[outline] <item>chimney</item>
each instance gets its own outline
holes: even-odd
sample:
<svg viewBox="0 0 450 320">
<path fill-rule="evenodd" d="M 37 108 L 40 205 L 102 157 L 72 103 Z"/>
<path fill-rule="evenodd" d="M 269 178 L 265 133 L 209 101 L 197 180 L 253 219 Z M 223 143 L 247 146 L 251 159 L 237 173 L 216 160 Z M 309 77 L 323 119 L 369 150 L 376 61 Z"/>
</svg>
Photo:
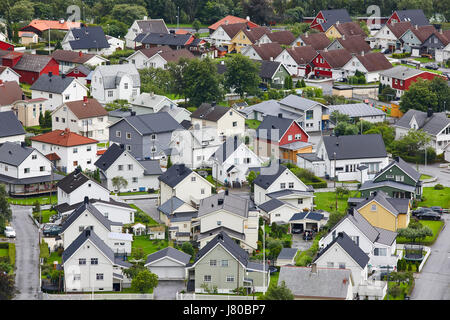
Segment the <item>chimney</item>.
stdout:
<svg viewBox="0 0 450 320">
<path fill-rule="evenodd" d="M 89 198 L 90 197 L 86 196 L 84 198 L 84 204 L 89 204 Z"/>
<path fill-rule="evenodd" d="M 75 170 L 75 175 L 74 173 L 75 176 L 80 173 L 80 170 L 78 166 Z"/>
<path fill-rule="evenodd" d="M 88 101 L 88 100 L 87 96 L 83 96 L 83 102 L 85 105 Z"/>
<path fill-rule="evenodd" d="M 432 108 L 428 108 L 427 113 L 427 117 L 430 118 L 433 114 L 433 109 Z"/>
<path fill-rule="evenodd" d="M 250 17 L 248 15 L 246 18 L 247 21 L 250 21 Z"/>
<path fill-rule="evenodd" d="M 216 101 L 212 101 L 211 104 L 212 107 L 216 106 Z"/>
<path fill-rule="evenodd" d="M 52 77 L 52 72 L 50 72 L 52 71 L 48 72 L 48 76 L 51 77 Z"/>
<path fill-rule="evenodd" d="M 26 147 L 26 143 L 25 142 L 21 142 L 21 147 L 24 148 Z"/>
<path fill-rule="evenodd" d="M 346 38 L 345 34 L 343 35 L 342 36 L 342 40 L 344 40 L 345 42 Z"/>
<path fill-rule="evenodd" d="M 316 263 L 312 263 L 311 266 L 311 273 L 316 274 L 317 274 L 317 267 Z"/>
<path fill-rule="evenodd" d="M 364 56 L 364 51 L 361 51 L 361 56 Z"/>
<path fill-rule="evenodd" d="M 224 199 L 223 198 L 219 198 L 218 201 L 218 205 L 223 205 Z"/>
<path fill-rule="evenodd" d="M 147 20 L 147 18 L 149 17 L 145 16 L 144 15 L 143 20 Z"/>
<path fill-rule="evenodd" d="M 340 20 L 336 21 L 336 26 L 337 26 L 341 23 L 338 21 Z"/>
<path fill-rule="evenodd" d="M 415 25 L 415 29 L 418 30 L 418 25 Z"/>
<path fill-rule="evenodd" d="M 328 48 L 324 48 L 324 52 L 328 52 Z"/>
<path fill-rule="evenodd" d="M 305 38 L 308 38 L 308 32 L 305 33 Z"/>
<path fill-rule="evenodd" d="M 282 113 L 278 113 L 278 118 L 283 118 Z"/>
<path fill-rule="evenodd" d="M 85 232 L 85 234 L 88 238 L 91 234 L 90 231 L 92 231 L 88 228 L 84 230 Z"/>
<path fill-rule="evenodd" d="M 83 53 L 81 51 L 77 52 L 79 53 L 79 57 L 82 57 Z"/>
<path fill-rule="evenodd" d="M 273 57 L 271 55 L 270 60 L 271 61 L 273 61 Z"/>
<path fill-rule="evenodd" d="M 130 114 L 130 116 L 136 116 L 136 112 L 135 111 L 131 111 Z"/>
</svg>

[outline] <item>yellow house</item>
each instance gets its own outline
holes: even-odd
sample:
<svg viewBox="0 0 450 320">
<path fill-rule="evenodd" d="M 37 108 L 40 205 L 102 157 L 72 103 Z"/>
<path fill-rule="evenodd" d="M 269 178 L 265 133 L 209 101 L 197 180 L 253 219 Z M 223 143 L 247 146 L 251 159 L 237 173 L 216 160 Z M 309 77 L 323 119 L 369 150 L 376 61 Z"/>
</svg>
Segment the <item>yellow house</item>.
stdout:
<svg viewBox="0 0 450 320">
<path fill-rule="evenodd" d="M 228 53 L 233 52 L 240 53 L 242 48 L 253 45 L 265 34 L 271 31 L 265 27 L 257 27 L 251 29 L 245 28 L 236 33 L 236 35 L 230 40 L 231 44 L 228 48 Z"/>
<path fill-rule="evenodd" d="M 353 22 L 339 23 L 339 21 L 333 25 L 328 28 L 329 29 L 324 32 L 326 36 L 331 39 L 335 39 L 343 37 L 344 35 L 348 37 L 355 35 L 360 35 L 366 37 L 366 35 L 364 31 L 357 22 Z"/>
<path fill-rule="evenodd" d="M 326 30 L 325 34 L 328 38 L 332 39 L 341 38 L 342 36 L 336 28 L 335 25 L 333 25 L 327 30 Z"/>
<path fill-rule="evenodd" d="M 400 198 L 390 198 L 386 193 L 379 191 L 358 205 L 356 209 L 372 226 L 396 232 L 398 229 L 405 228 L 409 225 L 410 219 L 411 204 L 410 199 Z"/>
</svg>

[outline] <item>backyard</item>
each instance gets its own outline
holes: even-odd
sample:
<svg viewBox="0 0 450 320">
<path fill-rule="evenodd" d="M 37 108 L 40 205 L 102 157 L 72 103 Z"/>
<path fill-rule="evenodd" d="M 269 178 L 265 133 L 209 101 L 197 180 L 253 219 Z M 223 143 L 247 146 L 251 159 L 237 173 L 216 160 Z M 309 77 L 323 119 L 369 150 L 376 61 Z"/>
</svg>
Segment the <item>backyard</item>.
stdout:
<svg viewBox="0 0 450 320">
<path fill-rule="evenodd" d="M 260 121 L 253 119 L 248 119 L 244 121 L 246 122 L 245 123 L 249 129 L 257 129 L 261 122 L 262 121 Z"/>
<path fill-rule="evenodd" d="M 142 235 L 140 236 L 134 236 L 134 238 L 132 244 L 132 249 L 142 248 L 145 254 L 145 257 L 149 256 L 148 255 L 165 248 L 169 246 L 169 244 L 167 240 L 149 240 L 149 236 L 147 235 Z"/>
<path fill-rule="evenodd" d="M 8 198 L 8 202 L 11 204 L 29 206 L 33 205 L 37 200 L 42 205 L 46 205 L 51 204 L 50 201 L 54 204 L 58 203 L 57 202 L 57 195 L 52 195 L 50 199 L 50 196 L 46 195 L 48 196 L 33 197 L 25 198 Z"/>
<path fill-rule="evenodd" d="M 317 192 L 313 195 L 315 195 L 314 202 L 316 206 L 315 209 L 319 209 L 327 211 L 334 211 L 335 206 L 336 192 Z M 341 213 L 345 213 L 347 206 L 347 202 L 349 197 L 360 197 L 360 191 L 350 191 L 350 195 L 345 195 L 337 200 L 338 206 L 337 212 Z"/>
<path fill-rule="evenodd" d="M 424 245 L 430 245 L 434 243 L 442 228 L 444 224 L 444 221 L 442 221 L 420 220 L 420 222 L 423 226 L 427 226 L 432 230 L 433 234 L 432 236 L 428 236 L 424 239 L 420 241 L 417 241 Z M 411 243 L 406 238 L 402 237 L 397 237 L 397 243 L 401 244 L 404 243 Z"/>
<path fill-rule="evenodd" d="M 450 208 L 450 187 L 445 187 L 441 190 L 437 190 L 432 187 L 424 187 L 423 190 L 423 197 L 424 201 L 418 203 L 418 206 L 425 207 L 436 206 L 440 206 L 443 208 Z"/>
</svg>

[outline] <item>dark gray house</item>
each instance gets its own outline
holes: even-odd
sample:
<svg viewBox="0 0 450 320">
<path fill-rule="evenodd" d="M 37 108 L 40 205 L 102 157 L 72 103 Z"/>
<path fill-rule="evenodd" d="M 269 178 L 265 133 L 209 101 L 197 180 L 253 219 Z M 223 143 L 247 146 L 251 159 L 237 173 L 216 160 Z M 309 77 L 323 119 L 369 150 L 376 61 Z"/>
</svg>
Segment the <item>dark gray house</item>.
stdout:
<svg viewBox="0 0 450 320">
<path fill-rule="evenodd" d="M 158 113 L 135 115 L 123 118 L 110 126 L 109 129 L 110 141 L 119 144 L 123 144 L 126 150 L 130 152 L 138 161 L 146 158 L 157 159 L 163 158 L 170 154 L 169 146 L 174 130 L 185 130 L 179 123 L 166 112 L 158 112 Z"/>
</svg>

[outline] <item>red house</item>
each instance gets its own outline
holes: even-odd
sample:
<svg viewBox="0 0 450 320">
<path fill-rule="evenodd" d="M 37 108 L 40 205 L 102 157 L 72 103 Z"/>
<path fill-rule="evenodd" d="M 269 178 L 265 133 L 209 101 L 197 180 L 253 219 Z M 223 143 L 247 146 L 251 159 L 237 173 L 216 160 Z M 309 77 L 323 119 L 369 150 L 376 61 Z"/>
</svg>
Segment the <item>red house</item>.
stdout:
<svg viewBox="0 0 450 320">
<path fill-rule="evenodd" d="M 310 24 L 310 28 L 318 30 L 322 32 L 326 31 L 338 21 L 341 23 L 352 22 L 352 20 L 348 13 L 346 9 L 335 9 L 333 10 L 321 10 Z"/>
<path fill-rule="evenodd" d="M 340 49 L 336 50 L 326 50 L 320 51 L 312 61 L 314 71 L 314 75 L 321 77 L 337 79 L 343 75 L 343 71 L 341 69 L 352 57 L 351 53 L 345 49 Z"/>
<path fill-rule="evenodd" d="M 7 66 L 11 68 L 20 75 L 20 82 L 29 84 L 33 84 L 42 74 L 47 74 L 51 72 L 55 75 L 59 75 L 59 65 L 57 61 L 50 56 L 44 55 L 38 55 L 16 52 L 12 51 L 0 51 L 0 56 L 3 66 Z"/>
<path fill-rule="evenodd" d="M 0 50 L 3 50 L 14 51 L 14 45 L 5 41 L 1 41 L 0 39 Z"/>
<path fill-rule="evenodd" d="M 312 144 L 308 142 L 309 136 L 299 124 L 294 119 L 283 118 L 282 114 L 279 114 L 278 117 L 267 115 L 257 129 L 257 154 L 263 157 L 278 156 L 279 159 L 290 160 L 288 161 L 296 162 L 298 153 L 312 153 Z M 279 149 L 279 154 L 276 153 Z"/>
<path fill-rule="evenodd" d="M 418 26 L 430 25 L 429 21 L 426 17 L 422 9 L 410 9 L 408 10 L 398 10 L 394 12 L 393 13 L 389 18 L 387 22 L 387 24 L 392 24 L 396 22 L 410 22 L 413 26 L 417 25 Z"/>
</svg>

